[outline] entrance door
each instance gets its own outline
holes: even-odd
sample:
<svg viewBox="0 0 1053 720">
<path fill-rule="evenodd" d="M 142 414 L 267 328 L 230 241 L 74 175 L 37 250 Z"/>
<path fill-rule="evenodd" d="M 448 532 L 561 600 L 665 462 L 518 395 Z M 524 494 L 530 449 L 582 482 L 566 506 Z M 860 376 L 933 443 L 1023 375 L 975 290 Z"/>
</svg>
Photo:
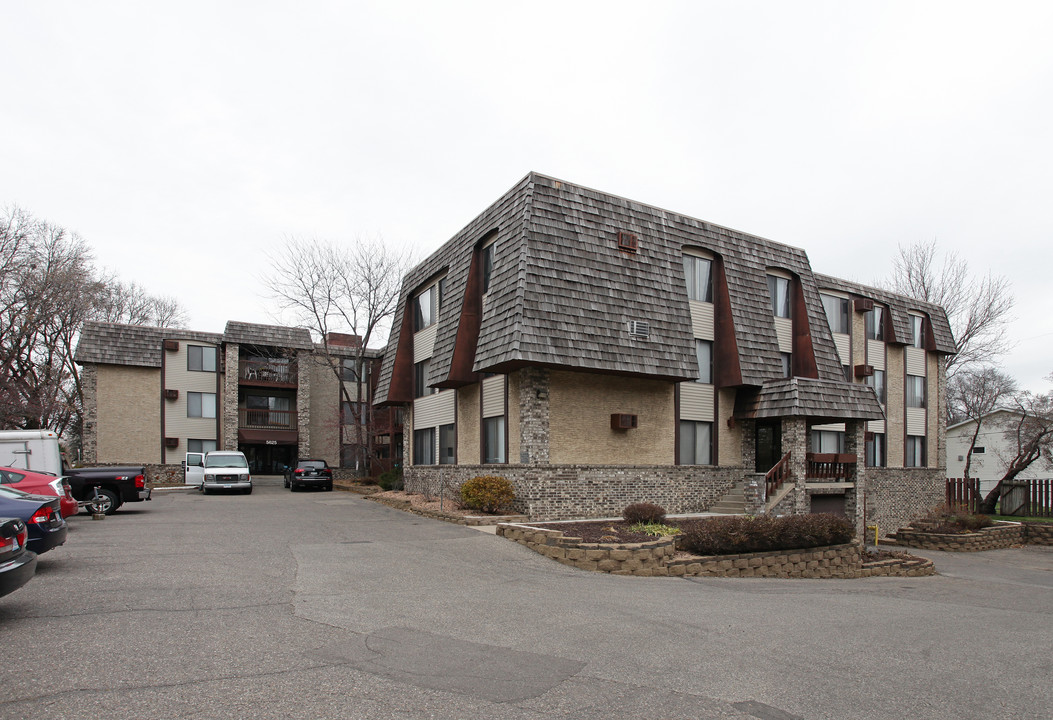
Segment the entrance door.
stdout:
<svg viewBox="0 0 1053 720">
<path fill-rule="evenodd" d="M 287 467 L 294 467 L 296 460 L 296 446 L 292 445 L 241 445 L 240 449 L 247 456 L 251 473 L 264 475 L 284 475 Z"/>
<path fill-rule="evenodd" d="M 757 422 L 755 434 L 756 460 L 755 473 L 767 473 L 782 458 L 781 443 L 781 423 L 777 421 L 773 422 Z"/>
</svg>

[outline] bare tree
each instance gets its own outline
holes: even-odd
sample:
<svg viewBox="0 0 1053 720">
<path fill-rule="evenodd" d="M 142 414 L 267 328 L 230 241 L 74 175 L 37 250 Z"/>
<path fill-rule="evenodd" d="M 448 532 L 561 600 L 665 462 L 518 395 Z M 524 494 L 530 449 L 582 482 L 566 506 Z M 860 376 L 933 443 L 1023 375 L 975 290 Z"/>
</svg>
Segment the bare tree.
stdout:
<svg viewBox="0 0 1053 720">
<path fill-rule="evenodd" d="M 989 415 L 1003 405 L 1012 402 L 1016 388 L 1015 380 L 1006 374 L 994 368 L 966 368 L 957 374 L 949 390 L 949 402 L 954 406 L 961 409 L 962 415 L 960 420 L 972 420 L 975 424 L 966 455 L 964 470 L 964 476 L 967 480 L 970 476 L 973 451 L 985 419 Z"/>
<path fill-rule="evenodd" d="M 372 343 L 385 341 L 389 322 L 396 308 L 403 275 L 410 263 L 406 252 L 391 249 L 379 239 L 359 240 L 350 246 L 339 246 L 331 242 L 317 239 L 289 238 L 278 252 L 269 255 L 271 270 L 261 281 L 277 304 L 281 315 L 291 316 L 295 323 L 311 331 L 318 339 L 320 361 L 333 372 L 339 386 L 342 405 L 350 409 L 356 438 L 345 438 L 341 421 L 341 446 L 347 441 L 355 448 L 356 460 L 360 467 L 367 467 L 373 453 L 372 444 L 368 349 Z M 359 338 L 348 356 L 348 347 L 331 343 L 333 332 L 353 334 Z M 344 379 L 352 380 L 356 389 L 352 399 Z M 344 359 L 350 359 L 353 363 L 348 367 Z"/>
<path fill-rule="evenodd" d="M 135 282 L 123 282 L 113 275 L 105 279 L 105 287 L 96 305 L 96 309 L 92 319 L 107 322 L 158 327 L 183 327 L 187 320 L 186 312 L 173 297 L 150 295 L 145 289 Z"/>
<path fill-rule="evenodd" d="M 1041 395 L 1025 391 L 1016 395 L 1011 407 L 1011 419 L 1005 423 L 1005 437 L 1010 448 L 1008 455 L 1004 458 L 1005 474 L 983 500 L 980 510 L 988 515 L 994 512 L 1004 483 L 1010 482 L 1040 459 L 1048 467 L 1053 467 L 1053 391 Z M 1053 374 L 1048 379 L 1053 382 Z"/>
<path fill-rule="evenodd" d="M 957 344 L 958 353 L 947 361 L 948 380 L 961 370 L 995 362 L 1011 348 L 1006 328 L 1015 301 L 1007 278 L 991 275 L 973 277 L 966 261 L 951 251 L 940 263 L 937 242 L 933 241 L 900 247 L 893 264 L 892 274 L 883 285 L 894 292 L 942 306 L 946 312 Z"/>
</svg>

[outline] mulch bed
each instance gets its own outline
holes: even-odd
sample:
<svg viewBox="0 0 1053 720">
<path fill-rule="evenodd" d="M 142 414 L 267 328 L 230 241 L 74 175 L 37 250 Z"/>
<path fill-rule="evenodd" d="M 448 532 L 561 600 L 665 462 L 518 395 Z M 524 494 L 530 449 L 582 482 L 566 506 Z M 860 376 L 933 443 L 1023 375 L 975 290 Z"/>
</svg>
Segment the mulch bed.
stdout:
<svg viewBox="0 0 1053 720">
<path fill-rule="evenodd" d="M 566 537 L 581 537 L 583 542 L 592 543 L 636 543 L 657 540 L 657 536 L 639 532 L 633 532 L 629 530 L 630 524 L 621 519 L 614 521 L 605 521 L 545 523 L 530 523 L 531 526 L 546 529 L 562 531 Z M 667 524 L 675 524 L 667 520 Z"/>
</svg>

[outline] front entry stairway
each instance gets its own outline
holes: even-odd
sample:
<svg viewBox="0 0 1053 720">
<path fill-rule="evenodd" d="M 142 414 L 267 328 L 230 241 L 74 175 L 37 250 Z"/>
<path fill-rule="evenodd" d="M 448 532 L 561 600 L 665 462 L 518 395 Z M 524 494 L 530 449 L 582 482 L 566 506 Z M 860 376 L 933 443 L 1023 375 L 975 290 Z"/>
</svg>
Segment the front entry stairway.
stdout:
<svg viewBox="0 0 1053 720">
<path fill-rule="evenodd" d="M 718 501 L 708 508 L 707 512 L 715 514 L 734 515 L 741 515 L 745 514 L 745 501 L 743 492 L 744 482 L 740 481 L 735 483 L 727 494 L 726 494 Z"/>
</svg>

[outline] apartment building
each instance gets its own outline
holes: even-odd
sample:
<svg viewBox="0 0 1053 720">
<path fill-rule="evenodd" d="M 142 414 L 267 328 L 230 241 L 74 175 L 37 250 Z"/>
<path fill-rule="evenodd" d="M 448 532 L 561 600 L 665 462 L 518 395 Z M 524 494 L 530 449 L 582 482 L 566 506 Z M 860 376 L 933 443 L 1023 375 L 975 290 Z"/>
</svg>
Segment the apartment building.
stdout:
<svg viewBox="0 0 1053 720">
<path fill-rule="evenodd" d="M 536 518 L 617 515 L 628 502 L 655 501 L 673 512 L 697 512 L 734 497 L 750 512 L 839 512 L 888 532 L 941 499 L 945 458 L 943 418 L 945 357 L 956 349 L 942 308 L 813 273 L 805 251 L 532 172 L 406 277 L 383 364 L 375 402 L 405 409 L 405 477 L 408 487 L 452 487 L 477 474 L 500 474 L 515 484 L 521 509 Z"/>
<path fill-rule="evenodd" d="M 389 447 L 393 436 L 400 438 L 401 428 L 379 427 L 369 409 L 374 365 L 380 353 L 370 353 L 364 368 L 355 368 L 357 337 L 332 333 L 325 352 L 304 329 L 230 321 L 221 333 L 91 322 L 84 326 L 76 354 L 84 390 L 83 460 L 87 463 L 139 463 L 171 470 L 181 465 L 187 453 L 220 449 L 244 451 L 254 473 L 277 474 L 300 457 L 324 458 L 331 466 L 367 474 L 372 470 L 365 449 L 374 445 L 369 438 Z M 339 378 L 329 360 L 338 364 Z"/>
</svg>

